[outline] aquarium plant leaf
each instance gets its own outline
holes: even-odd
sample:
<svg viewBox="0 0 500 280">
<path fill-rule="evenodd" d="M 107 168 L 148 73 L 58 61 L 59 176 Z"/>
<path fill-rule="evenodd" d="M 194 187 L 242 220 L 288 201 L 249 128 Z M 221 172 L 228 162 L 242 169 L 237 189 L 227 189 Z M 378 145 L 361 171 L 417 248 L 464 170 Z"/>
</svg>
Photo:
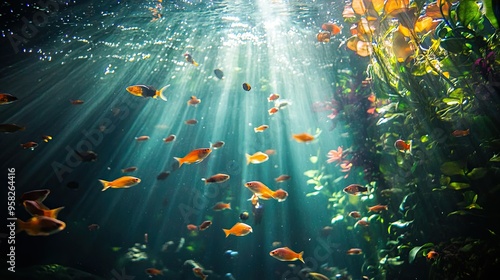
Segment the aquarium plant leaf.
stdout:
<svg viewBox="0 0 500 280">
<path fill-rule="evenodd" d="M 470 23 L 475 23 L 479 20 L 481 16 L 481 11 L 480 13 L 479 7 L 475 0 L 461 0 L 458 5 L 457 10 L 457 15 L 458 19 L 462 26 L 467 27 Z"/>
<path fill-rule="evenodd" d="M 498 18 L 497 16 L 500 16 L 498 13 L 500 13 L 500 3 L 496 0 L 482 0 L 485 14 L 485 16 L 496 29 L 500 28 L 499 27 Z M 495 14 L 496 11 L 497 14 Z"/>
<path fill-rule="evenodd" d="M 305 171 L 304 174 L 306 176 L 310 178 L 314 178 L 319 172 L 319 170 L 307 170 L 309 171 Z"/>
<path fill-rule="evenodd" d="M 500 162 L 500 155 L 495 155 L 488 161 L 496 162 Z"/>
<path fill-rule="evenodd" d="M 320 192 L 319 191 L 315 191 L 315 192 L 308 193 L 307 192 L 306 197 L 318 195 Z"/>
<path fill-rule="evenodd" d="M 469 183 L 457 182 L 451 182 L 448 187 L 455 190 L 460 190 L 465 189 L 470 187 L 470 185 Z"/>
<path fill-rule="evenodd" d="M 464 175 L 465 173 L 464 169 L 465 167 L 463 163 L 458 161 L 449 161 L 451 162 L 446 162 L 441 165 L 440 169 L 442 173 L 449 176 L 456 175 Z"/>
<path fill-rule="evenodd" d="M 482 167 L 478 167 L 473 169 L 468 173 L 467 172 L 467 177 L 468 177 L 473 180 L 476 180 L 482 178 L 486 175 L 487 171 L 488 171 L 487 168 Z"/>
<path fill-rule="evenodd" d="M 411 250 L 410 249 L 409 256 L 409 263 L 412 264 L 420 251 L 423 249 L 429 248 L 434 246 L 434 244 L 432 243 L 427 243 L 421 246 L 415 247 Z"/>
</svg>

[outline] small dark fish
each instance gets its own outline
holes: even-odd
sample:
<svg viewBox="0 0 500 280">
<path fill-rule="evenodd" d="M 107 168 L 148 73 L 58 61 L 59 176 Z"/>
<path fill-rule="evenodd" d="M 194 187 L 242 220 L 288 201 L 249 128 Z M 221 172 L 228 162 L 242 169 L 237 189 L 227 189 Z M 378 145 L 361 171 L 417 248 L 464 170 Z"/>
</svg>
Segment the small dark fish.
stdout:
<svg viewBox="0 0 500 280">
<path fill-rule="evenodd" d="M 214 75 L 219 79 L 223 79 L 224 75 L 223 71 L 219 69 L 215 69 L 214 71 Z"/>
<path fill-rule="evenodd" d="M 5 93 L 0 93 L 0 105 L 2 105 L 9 104 L 18 100 L 18 98 L 9 94 Z"/>
<path fill-rule="evenodd" d="M 170 174 L 170 172 L 168 171 L 164 171 L 166 172 L 162 172 L 157 176 L 157 180 L 163 180 L 167 178 Z"/>
<path fill-rule="evenodd" d="M 187 51 L 184 55 L 185 58 L 187 62 L 188 62 L 194 65 L 194 66 L 198 66 L 199 65 Z"/>
<path fill-rule="evenodd" d="M 70 103 L 74 105 L 80 105 L 84 103 L 84 101 L 82 100 L 77 99 L 79 100 L 70 100 Z"/>
<path fill-rule="evenodd" d="M 190 120 L 186 120 L 185 123 L 186 124 L 190 125 L 194 125 L 198 123 L 199 122 L 195 119 L 188 119 Z"/>
<path fill-rule="evenodd" d="M 283 174 L 279 176 L 280 177 L 275 178 L 275 181 L 279 183 L 279 182 L 283 182 L 290 179 L 291 177 L 289 175 Z"/>
<path fill-rule="evenodd" d="M 242 86 L 245 91 L 250 91 L 251 90 L 251 86 L 247 83 L 243 83 L 243 85 Z"/>
<path fill-rule="evenodd" d="M 88 230 L 91 231 L 99 230 L 100 226 L 97 224 L 92 224 L 88 226 Z"/>
<path fill-rule="evenodd" d="M 79 183 L 75 181 L 71 181 L 67 183 L 66 186 L 67 187 L 71 189 L 78 189 L 79 187 Z"/>
<path fill-rule="evenodd" d="M 202 178 L 202 182 L 203 181 L 206 183 L 204 184 L 215 183 L 221 183 L 227 181 L 230 177 L 230 175 L 226 174 L 219 173 L 207 178 Z"/>
<path fill-rule="evenodd" d="M 92 162 L 97 160 L 97 156 L 98 156 L 95 152 L 91 151 L 79 152 L 75 150 L 75 153 L 79 156 L 81 161 L 86 162 Z"/>
<path fill-rule="evenodd" d="M 240 219 L 244 221 L 248 219 L 249 217 L 249 213 L 245 211 L 246 212 L 242 212 L 239 216 Z"/>
<path fill-rule="evenodd" d="M 124 173 L 127 173 L 136 171 L 138 168 L 135 166 L 130 166 L 132 167 L 128 167 L 121 170 L 123 174 Z"/>
<path fill-rule="evenodd" d="M 225 145 L 225 142 L 223 141 L 218 141 L 214 143 L 211 143 L 210 141 L 210 145 L 212 149 L 218 149 Z"/>
<path fill-rule="evenodd" d="M 21 203 L 26 200 L 36 201 L 41 203 L 42 202 L 43 202 L 50 193 L 50 190 L 48 189 L 42 189 L 38 190 L 35 190 L 23 193 L 20 198 L 19 200 Z"/>
<path fill-rule="evenodd" d="M 11 133 L 19 131 L 21 131 L 25 130 L 25 127 L 22 127 L 15 124 L 0 124 L 0 132 L 7 133 Z"/>
<path fill-rule="evenodd" d="M 204 221 L 199 227 L 199 230 L 203 231 L 204 230 L 208 228 L 212 223 L 211 221 L 207 220 L 208 221 Z"/>
<path fill-rule="evenodd" d="M 162 140 L 167 143 L 174 141 L 175 141 L 176 137 L 176 135 L 172 134 Z"/>
</svg>

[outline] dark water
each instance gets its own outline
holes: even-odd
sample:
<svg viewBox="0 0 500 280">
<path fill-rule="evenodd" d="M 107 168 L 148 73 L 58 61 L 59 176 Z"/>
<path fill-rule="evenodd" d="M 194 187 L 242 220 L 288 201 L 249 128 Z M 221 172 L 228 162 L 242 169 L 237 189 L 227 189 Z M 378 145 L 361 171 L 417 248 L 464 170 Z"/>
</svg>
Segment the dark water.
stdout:
<svg viewBox="0 0 500 280">
<path fill-rule="evenodd" d="M 326 163 L 328 151 L 365 141 L 369 145 L 391 149 L 390 159 L 396 158 L 392 143 L 370 141 L 373 128 L 353 127 L 350 121 L 361 117 L 349 115 L 349 107 L 340 122 L 329 117 L 332 111 L 320 104 L 330 101 L 339 83 L 338 73 L 358 73 L 367 61 L 338 46 L 349 35 L 347 27 L 331 44 L 317 43 L 316 35 L 324 22 L 340 19 L 344 3 L 335 1 L 245 1 L 93 1 L 53 1 L 49 11 L 29 2 L 2 5 L 2 66 L 0 70 L 0 92 L 13 94 L 20 100 L 0 107 L 1 123 L 12 123 L 25 127 L 24 131 L 1 135 L 2 180 L 7 181 L 8 168 L 15 168 L 15 197 L 29 190 L 51 189 L 44 204 L 51 209 L 65 206 L 57 218 L 66 223 L 65 229 L 49 236 L 30 236 L 20 231 L 15 237 L 16 273 L 31 272 L 26 278 L 41 279 L 43 273 L 31 273 L 33 266 L 55 264 L 84 271 L 104 279 L 197 279 L 188 260 L 193 260 L 204 269 L 210 279 L 306 279 L 304 268 L 321 273 L 332 279 L 360 279 L 365 275 L 375 279 L 427 279 L 430 264 L 422 258 L 412 267 L 386 266 L 383 271 L 374 268 L 396 254 L 388 249 L 387 241 L 397 239 L 393 232 L 388 236 L 388 224 L 403 217 L 399 208 L 408 190 L 390 199 L 372 195 L 354 197 L 341 192 L 349 184 L 367 185 L 378 180 L 366 166 L 382 166 L 387 157 L 371 158 L 343 173 L 338 163 Z M 449 237 L 446 214 L 454 210 L 462 195 L 437 196 L 420 214 L 434 225 L 446 220 L 443 227 L 434 231 Z M 249 181 L 261 181 L 273 190 L 281 188 L 289 192 L 286 201 L 260 200 L 261 209 L 255 209 L 249 200 L 253 194 L 243 184 Z M 179 166 L 174 157 L 182 157 L 193 149 L 207 148 L 218 140 L 226 144 L 199 163 Z M 160 88 L 169 85 L 165 92 L 168 101 L 135 96 L 125 91 L 128 86 L 143 84 Z M 111 181 L 125 175 L 140 177 L 141 183 L 128 189 L 109 189 L 103 192 L 99 179 Z M 243 210 L 250 214 L 247 222 L 254 231 L 246 236 L 225 236 L 222 230 L 234 226 Z M 281 262 L 268 254 L 277 247 L 288 247 L 297 252 L 304 251 L 305 265 L 299 261 Z M 400 242 L 410 249 L 428 242 L 440 242 L 424 222 L 422 241 Z M 375 225 L 364 232 L 347 213 L 358 209 Z M 274 92 L 289 103 L 272 116 L 267 112 L 274 105 L 266 99 Z M 245 154 L 275 150 L 262 164 L 247 164 Z M 201 180 L 217 173 L 230 174 L 230 180 L 219 184 L 206 184 Z M 372 215 L 365 208 L 377 204 L 388 204 L 391 214 Z M 298 143 L 291 135 L 308 132 L 317 138 L 309 143 Z M 207 219 L 213 224 L 205 231 L 188 232 L 187 224 L 199 225 Z M 82 162 L 74 152 L 95 151 L 96 161 Z M 26 222 L 31 216 L 18 204 L 14 216 Z M 231 203 L 231 210 L 213 211 L 212 207 L 219 201 Z M 163 275 L 150 278 L 144 271 L 148 268 L 162 269 Z M 19 145 L 31 141 L 39 143 L 35 150 L 25 150 Z M 364 254 L 351 256 L 345 252 L 352 248 L 363 248 Z M 186 105 L 192 95 L 203 101 L 196 106 Z M 273 179 L 286 173 L 292 178 L 279 184 Z M 264 123 L 270 126 L 263 133 L 255 133 L 254 128 Z M 184 55 L 187 51 L 200 66 L 186 62 Z M 492 136 L 499 135 L 492 124 L 485 126 Z M 137 171 L 125 174 L 121 169 L 136 165 Z M 215 68 L 223 70 L 224 78 L 219 80 L 214 73 Z M 439 133 L 442 128 L 429 123 L 429 131 Z M 176 141 L 165 143 L 162 139 L 173 133 Z M 416 177 L 425 177 L 426 169 L 418 169 Z M 139 136 L 150 136 L 149 140 L 141 142 L 134 140 Z M 237 256 L 228 257 L 226 250 L 238 251 Z M 53 140 L 43 142 L 41 135 L 51 135 Z M 458 229 L 467 236 L 470 227 L 465 226 Z M 242 90 L 243 82 L 251 85 L 251 91 Z M 408 127 L 398 135 L 408 135 L 413 128 Z M 184 124 L 188 119 L 197 119 L 196 125 Z M 99 224 L 98 230 L 88 230 L 90 224 Z M 69 100 L 84 100 L 83 104 L 74 105 Z M 163 171 L 170 174 L 161 180 L 157 178 Z M 158 17 L 148 8 L 155 8 L 162 14 Z M 402 255 L 408 265 L 408 248 Z M 360 100 L 353 106 L 366 106 Z M 399 173 L 396 181 L 407 175 Z"/>
</svg>

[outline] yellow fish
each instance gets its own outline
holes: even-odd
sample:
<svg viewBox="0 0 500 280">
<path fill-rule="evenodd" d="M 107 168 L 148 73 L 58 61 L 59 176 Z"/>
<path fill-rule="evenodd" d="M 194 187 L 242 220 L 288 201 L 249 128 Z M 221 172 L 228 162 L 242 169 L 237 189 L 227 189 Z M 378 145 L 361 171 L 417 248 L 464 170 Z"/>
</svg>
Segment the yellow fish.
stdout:
<svg viewBox="0 0 500 280">
<path fill-rule="evenodd" d="M 141 182 L 141 179 L 135 177 L 129 176 L 123 176 L 111 182 L 99 179 L 100 183 L 101 182 L 103 186 L 102 192 L 108 189 L 109 188 L 129 188 L 136 185 Z"/>
<path fill-rule="evenodd" d="M 202 161 L 212 152 L 212 148 L 201 148 L 190 151 L 187 155 L 182 158 L 174 157 L 179 163 L 179 167 L 183 165 L 182 164 L 186 163 L 187 164 L 198 163 Z"/>
<path fill-rule="evenodd" d="M 260 152 L 257 152 L 252 155 L 248 154 L 246 154 L 247 164 L 253 163 L 251 164 L 259 164 L 264 162 L 268 160 L 269 158 L 269 156 L 265 153 L 258 151 Z"/>
</svg>

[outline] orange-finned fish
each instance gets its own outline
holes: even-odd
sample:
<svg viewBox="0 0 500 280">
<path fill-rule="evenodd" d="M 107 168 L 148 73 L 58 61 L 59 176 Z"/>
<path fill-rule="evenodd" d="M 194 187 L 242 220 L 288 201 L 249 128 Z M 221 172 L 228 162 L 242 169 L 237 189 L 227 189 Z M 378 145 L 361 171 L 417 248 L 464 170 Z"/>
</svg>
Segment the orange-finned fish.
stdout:
<svg viewBox="0 0 500 280">
<path fill-rule="evenodd" d="M 358 184 L 351 184 L 343 189 L 343 193 L 344 192 L 348 194 L 355 195 L 368 194 L 369 192 L 369 188 Z"/>
<path fill-rule="evenodd" d="M 37 146 L 38 148 L 38 143 L 31 141 L 26 143 L 20 144 L 20 145 L 23 149 L 27 149 L 34 150 Z"/>
<path fill-rule="evenodd" d="M 261 125 L 259 126 L 254 128 L 254 132 L 257 133 L 262 132 L 269 128 L 269 126 L 267 125 Z"/>
<path fill-rule="evenodd" d="M 330 42 L 331 34 L 331 32 L 327 31 L 322 31 L 317 34 L 317 41 L 319 42 L 323 42 L 327 43 Z"/>
<path fill-rule="evenodd" d="M 199 66 L 199 65 L 187 51 L 184 55 L 185 58 L 187 62 L 188 62 L 194 65 L 195 66 Z"/>
<path fill-rule="evenodd" d="M 247 165 L 251 163 L 254 164 L 259 164 L 264 162 L 268 160 L 269 158 L 269 156 L 265 153 L 258 151 L 260 152 L 257 152 L 252 155 L 246 153 L 245 155 L 245 157 L 246 155 Z"/>
<path fill-rule="evenodd" d="M 244 223 L 238 222 L 230 229 L 223 229 L 224 232 L 226 236 L 226 238 L 230 235 L 240 236 L 244 236 L 252 232 L 253 231 L 251 226 Z"/>
<path fill-rule="evenodd" d="M 334 23 L 329 22 L 327 23 L 322 24 L 322 27 L 321 27 L 323 30 L 331 32 L 332 35 L 336 35 L 340 33 L 342 28 L 342 26 L 338 26 L 338 25 Z"/>
<path fill-rule="evenodd" d="M 378 204 L 380 205 L 376 205 L 374 206 L 368 207 L 368 211 L 371 212 L 380 212 L 384 210 L 388 210 L 388 206 L 386 205 L 382 205 Z"/>
<path fill-rule="evenodd" d="M 166 143 L 172 142 L 176 140 L 176 135 L 172 134 L 162 140 L 165 142 Z"/>
<path fill-rule="evenodd" d="M 211 226 L 212 224 L 213 223 L 209 220 L 202 222 L 199 227 L 200 232 L 201 231 L 205 230 Z"/>
<path fill-rule="evenodd" d="M 363 253 L 362 250 L 363 249 L 356 248 L 353 248 L 349 249 L 347 252 L 346 250 L 346 254 L 351 255 L 359 255 Z"/>
<path fill-rule="evenodd" d="M 204 184 L 215 183 L 221 183 L 227 181 L 229 178 L 230 180 L 230 175 L 221 173 L 217 173 L 219 174 L 212 175 L 211 177 L 207 178 L 202 178 L 202 182 L 203 181 L 206 183 Z"/>
<path fill-rule="evenodd" d="M 360 220 L 359 220 L 355 223 L 354 227 L 360 226 L 367 227 L 369 226 L 369 222 L 367 220 L 363 219 Z"/>
<path fill-rule="evenodd" d="M 9 104 L 18 100 L 18 98 L 12 95 L 5 93 L 0 93 L 0 105 L 2 105 Z"/>
<path fill-rule="evenodd" d="M 194 231 L 198 230 L 198 226 L 197 226 L 193 224 L 189 224 L 186 226 L 189 231 Z"/>
<path fill-rule="evenodd" d="M 103 186 L 102 192 L 108 189 L 109 188 L 129 188 L 138 184 L 141 182 L 141 179 L 135 177 L 129 176 L 123 176 L 111 182 L 99 179 L 99 180 Z"/>
<path fill-rule="evenodd" d="M 271 115 L 276 114 L 279 110 L 279 108 L 277 107 L 273 107 L 268 110 L 269 115 Z"/>
<path fill-rule="evenodd" d="M 291 177 L 291 176 L 284 174 L 280 175 L 279 177 L 275 178 L 275 181 L 278 183 L 283 182 L 290 179 Z"/>
<path fill-rule="evenodd" d="M 224 210 L 226 209 L 231 210 L 231 206 L 230 203 L 219 202 L 215 204 L 212 209 L 215 211 L 219 211 Z"/>
<path fill-rule="evenodd" d="M 361 216 L 360 212 L 356 211 L 352 211 L 348 213 L 349 216 L 353 218 L 357 219 L 361 218 Z"/>
<path fill-rule="evenodd" d="M 314 140 L 316 138 L 312 135 L 307 133 L 301 133 L 299 134 L 292 134 L 293 139 L 300 143 L 310 142 Z"/>
<path fill-rule="evenodd" d="M 273 250 L 269 253 L 270 255 L 271 256 L 281 261 L 292 261 L 299 260 L 304 263 L 305 263 L 303 259 L 303 252 L 297 253 L 287 247 L 281 247 L 283 248 L 278 248 Z"/>
<path fill-rule="evenodd" d="M 25 222 L 19 219 L 16 220 L 17 224 L 16 234 L 24 230 L 28 235 L 35 236 L 47 236 L 58 232 L 62 230 L 66 227 L 65 223 L 57 219 L 44 216 L 34 216 Z"/>
<path fill-rule="evenodd" d="M 267 98 L 268 102 L 271 102 L 276 100 L 280 98 L 280 95 L 276 93 L 271 93 L 273 94 L 269 94 L 271 95 Z"/>
<path fill-rule="evenodd" d="M 466 136 L 470 134 L 470 129 L 465 129 L 467 130 L 455 130 L 452 132 L 452 136 L 457 137 L 462 137 Z"/>
<path fill-rule="evenodd" d="M 400 152 L 404 153 L 408 153 L 411 154 L 412 152 L 412 140 L 407 141 L 401 140 L 403 139 L 399 139 L 395 141 L 394 145 L 396 149 Z"/>
<path fill-rule="evenodd" d="M 201 103 L 201 99 L 199 99 L 195 96 L 191 96 L 189 100 L 187 101 L 187 105 L 190 106 L 196 106 L 196 105 Z"/>
<path fill-rule="evenodd" d="M 432 250 L 428 252 L 426 256 L 426 257 L 428 260 L 432 259 L 436 259 L 439 255 L 436 251 Z"/>
<path fill-rule="evenodd" d="M 272 198 L 277 200 L 280 202 L 286 200 L 288 194 L 285 190 L 280 189 L 273 191 L 266 186 L 266 185 L 261 182 L 257 181 L 252 181 L 245 183 L 245 187 L 246 187 L 254 193 L 256 197 L 262 199 L 267 200 Z"/>
<path fill-rule="evenodd" d="M 23 205 L 26 210 L 30 215 L 35 216 L 44 216 L 52 218 L 57 219 L 58 214 L 64 207 L 65 206 L 53 209 L 49 209 L 44 205 L 41 202 L 29 200 L 24 200 Z"/>
<path fill-rule="evenodd" d="M 200 267 L 195 267 L 192 269 L 195 276 L 201 278 L 203 280 L 204 280 L 209 276 L 203 273 L 203 269 Z"/>
<path fill-rule="evenodd" d="M 132 95 L 146 98 L 151 97 L 155 99 L 159 97 L 163 100 L 166 101 L 168 100 L 164 94 L 165 89 L 169 87 L 170 85 L 165 86 L 159 90 L 152 86 L 144 85 L 134 85 L 126 88 L 127 91 Z"/>
<path fill-rule="evenodd" d="M 195 149 L 190 152 L 182 158 L 174 157 L 179 163 L 179 167 L 183 165 L 185 163 L 187 164 L 198 163 L 202 161 L 212 152 L 212 148 L 198 148 L 200 149 Z"/>
<path fill-rule="evenodd" d="M 145 270 L 146 274 L 147 274 L 151 277 L 152 276 L 163 275 L 163 271 L 160 270 L 155 268 L 148 268 Z"/>
</svg>

